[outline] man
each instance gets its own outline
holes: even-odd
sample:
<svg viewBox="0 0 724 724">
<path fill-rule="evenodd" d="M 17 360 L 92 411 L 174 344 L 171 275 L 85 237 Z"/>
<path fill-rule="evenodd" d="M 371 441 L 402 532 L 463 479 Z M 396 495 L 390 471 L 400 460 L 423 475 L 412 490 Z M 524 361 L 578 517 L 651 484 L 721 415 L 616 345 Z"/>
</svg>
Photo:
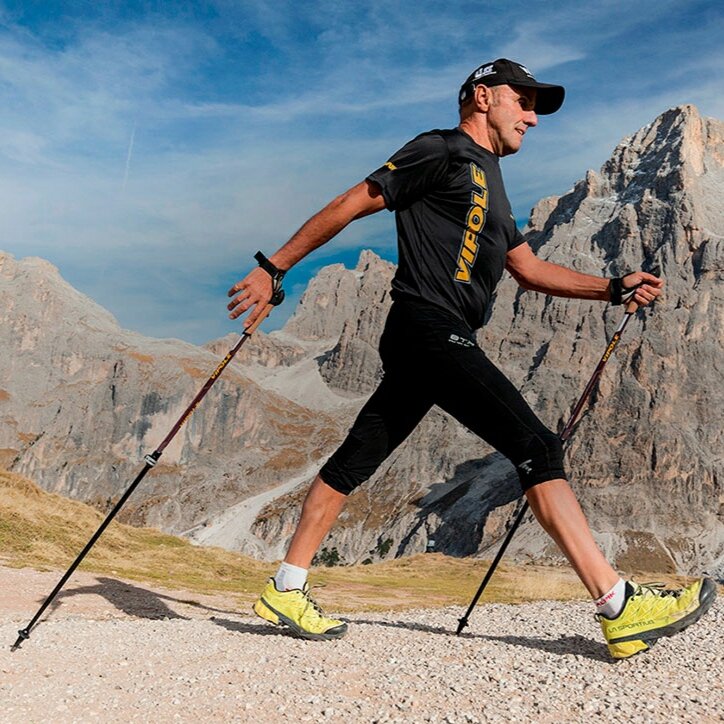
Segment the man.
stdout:
<svg viewBox="0 0 724 724">
<path fill-rule="evenodd" d="M 229 291 L 232 320 L 251 309 L 245 326 L 253 324 L 273 295 L 269 269 L 285 271 L 354 220 L 386 208 L 396 212 L 400 262 L 392 284 L 393 304 L 379 345 L 385 377 L 360 413 L 345 441 L 322 468 L 307 494 L 286 558 L 254 606 L 255 613 L 275 624 L 285 624 L 303 638 L 334 639 L 346 634 L 346 623 L 325 616 L 308 594 L 307 571 L 315 553 L 341 511 L 348 494 L 372 475 L 382 461 L 409 435 L 432 405 L 438 405 L 513 461 L 533 512 L 567 557 L 595 601 L 598 616 L 612 656 L 622 659 L 649 648 L 655 640 L 692 624 L 711 605 L 717 590 L 707 579 L 675 593 L 622 581 L 597 547 L 581 509 L 566 479 L 560 439 L 542 424 L 507 378 L 490 362 L 475 342 L 474 331 L 482 325 L 494 289 L 505 267 L 523 288 L 553 295 L 618 303 L 627 291 L 639 305 L 647 305 L 661 294 L 662 279 L 639 271 L 613 281 L 583 274 L 537 259 L 516 227 L 500 176 L 499 158 L 519 151 L 526 132 L 537 125 L 537 116 L 555 112 L 563 104 L 564 88 L 538 82 L 524 66 L 503 58 L 478 67 L 463 84 L 459 92 L 460 122 L 458 128 L 422 134 L 395 153 L 387 163 L 313 216 L 270 260 L 273 267 L 255 269 Z"/>
</svg>

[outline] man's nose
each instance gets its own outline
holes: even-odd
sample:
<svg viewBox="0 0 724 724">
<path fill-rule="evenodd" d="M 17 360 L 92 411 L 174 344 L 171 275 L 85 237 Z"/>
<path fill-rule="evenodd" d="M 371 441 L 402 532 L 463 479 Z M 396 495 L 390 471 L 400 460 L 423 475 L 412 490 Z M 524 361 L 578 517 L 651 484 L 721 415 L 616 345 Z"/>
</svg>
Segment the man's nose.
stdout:
<svg viewBox="0 0 724 724">
<path fill-rule="evenodd" d="M 536 112 L 532 110 L 526 112 L 524 119 L 523 119 L 527 126 L 532 127 L 536 126 L 538 123 L 538 118 Z"/>
</svg>

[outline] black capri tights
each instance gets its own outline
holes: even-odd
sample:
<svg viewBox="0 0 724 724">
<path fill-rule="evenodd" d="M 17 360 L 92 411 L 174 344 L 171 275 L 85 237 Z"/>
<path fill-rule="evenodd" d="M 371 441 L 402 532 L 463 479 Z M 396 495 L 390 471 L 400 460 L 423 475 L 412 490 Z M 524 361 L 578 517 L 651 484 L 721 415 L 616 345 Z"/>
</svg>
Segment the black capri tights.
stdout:
<svg viewBox="0 0 724 724">
<path fill-rule="evenodd" d="M 388 456 L 413 430 L 433 405 L 437 405 L 506 456 L 516 467 L 524 490 L 547 480 L 565 478 L 561 440 L 542 424 L 518 391 L 478 347 L 470 330 L 460 319 L 436 306 L 415 301 L 396 301 L 392 306 L 380 344 L 384 373 L 383 381 L 362 409 L 346 439 L 323 467 L 320 474 L 325 483 L 341 493 L 348 494 L 368 479 Z"/>
</svg>

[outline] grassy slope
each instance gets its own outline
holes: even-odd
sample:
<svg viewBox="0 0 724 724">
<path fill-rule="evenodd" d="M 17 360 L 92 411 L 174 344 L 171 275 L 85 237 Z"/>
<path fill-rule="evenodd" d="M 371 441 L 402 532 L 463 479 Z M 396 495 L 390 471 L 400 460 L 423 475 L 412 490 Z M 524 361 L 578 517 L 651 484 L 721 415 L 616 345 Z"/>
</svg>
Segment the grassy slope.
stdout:
<svg viewBox="0 0 724 724">
<path fill-rule="evenodd" d="M 84 570 L 157 585 L 209 594 L 220 593 L 233 594 L 243 601 L 252 600 L 276 566 L 221 549 L 193 546 L 185 540 L 150 529 L 140 529 L 113 522 L 81 565 Z M 363 566 L 320 568 L 313 572 L 312 584 L 322 583 L 331 587 L 322 599 L 332 599 L 335 610 L 399 609 L 448 605 L 468 605 L 487 567 L 487 563 L 477 559 L 457 559 L 438 554 L 426 554 Z M 45 492 L 32 482 L 18 475 L 0 470 L 0 563 L 9 566 L 63 571 L 68 567 L 104 519 L 99 512 L 85 504 Z M 502 563 L 486 592 L 483 601 L 514 602 L 544 599 L 585 599 L 588 595 L 573 574 L 567 569 L 537 566 L 518 566 Z"/>
</svg>

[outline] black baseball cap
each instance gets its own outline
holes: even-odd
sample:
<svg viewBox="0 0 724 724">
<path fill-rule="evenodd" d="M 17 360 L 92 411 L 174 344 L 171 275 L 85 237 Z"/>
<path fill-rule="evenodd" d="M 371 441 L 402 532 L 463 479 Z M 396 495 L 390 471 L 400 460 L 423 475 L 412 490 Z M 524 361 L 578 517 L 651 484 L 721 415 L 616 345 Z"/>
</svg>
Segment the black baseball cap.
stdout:
<svg viewBox="0 0 724 724">
<path fill-rule="evenodd" d="M 462 85 L 459 94 L 459 105 L 465 102 L 472 94 L 473 88 L 481 83 L 489 87 L 500 85 L 513 85 L 536 88 L 537 92 L 536 97 L 535 112 L 540 115 L 552 114 L 560 108 L 564 99 L 565 91 L 562 86 L 542 83 L 538 82 L 526 67 L 514 61 L 506 59 L 498 59 L 491 62 L 485 63 L 474 70 Z"/>
</svg>

